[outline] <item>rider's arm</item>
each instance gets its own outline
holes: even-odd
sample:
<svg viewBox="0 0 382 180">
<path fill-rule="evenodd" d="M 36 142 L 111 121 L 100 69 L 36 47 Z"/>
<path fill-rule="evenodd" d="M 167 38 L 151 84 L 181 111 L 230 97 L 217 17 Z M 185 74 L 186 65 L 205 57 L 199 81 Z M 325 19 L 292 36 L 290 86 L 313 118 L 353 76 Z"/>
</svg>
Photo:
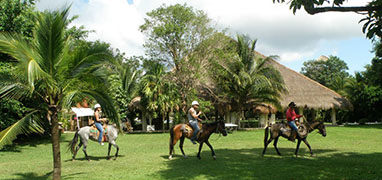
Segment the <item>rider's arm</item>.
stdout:
<svg viewBox="0 0 382 180">
<path fill-rule="evenodd" d="M 94 114 L 96 123 L 97 122 L 100 122 L 102 120 L 100 119 L 99 118 L 99 112 L 97 110 Z"/>
<path fill-rule="evenodd" d="M 201 121 L 203 120 L 198 117 L 201 113 L 200 111 L 197 115 L 194 109 L 190 109 L 192 117 L 193 117 L 199 121 Z"/>
</svg>

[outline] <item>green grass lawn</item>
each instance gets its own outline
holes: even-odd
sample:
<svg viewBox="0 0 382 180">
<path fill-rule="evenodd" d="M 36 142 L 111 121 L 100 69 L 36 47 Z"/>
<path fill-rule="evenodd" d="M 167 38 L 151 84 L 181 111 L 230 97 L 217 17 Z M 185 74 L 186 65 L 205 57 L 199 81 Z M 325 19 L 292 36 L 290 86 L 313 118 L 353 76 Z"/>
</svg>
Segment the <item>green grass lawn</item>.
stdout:
<svg viewBox="0 0 382 180">
<path fill-rule="evenodd" d="M 282 138 L 279 142 L 279 148 L 283 156 L 277 156 L 274 147 L 270 145 L 265 156 L 261 156 L 263 145 L 264 130 L 260 130 L 241 132 L 234 132 L 226 137 L 212 136 L 211 141 L 217 155 L 217 160 L 213 160 L 208 147 L 204 146 L 201 155 L 203 159 L 199 160 L 196 157 L 198 146 L 186 140 L 184 149 L 190 158 L 184 160 L 180 155 L 180 149 L 176 146 L 176 155 L 172 161 L 168 160 L 168 150 L 169 134 L 129 134 L 120 136 L 117 142 L 120 147 L 120 155 L 117 160 L 106 160 L 107 146 L 101 146 L 94 142 L 89 143 L 88 152 L 92 159 L 91 163 L 84 159 L 83 151 L 78 152 L 77 161 L 72 162 L 70 153 L 66 151 L 66 145 L 74 134 L 63 134 L 62 139 L 61 151 L 62 161 L 62 179 L 171 179 L 276 179 L 382 179 L 382 125 L 374 126 L 342 127 L 327 127 L 328 136 L 324 138 L 316 132 L 312 133 L 308 139 L 316 156 L 310 157 L 306 147 L 303 143 L 300 150 L 300 158 L 293 157 L 294 149 L 296 145 Z M 52 149 L 48 139 L 21 144 L 0 152 L 0 179 L 50 179 L 52 170 Z"/>
</svg>

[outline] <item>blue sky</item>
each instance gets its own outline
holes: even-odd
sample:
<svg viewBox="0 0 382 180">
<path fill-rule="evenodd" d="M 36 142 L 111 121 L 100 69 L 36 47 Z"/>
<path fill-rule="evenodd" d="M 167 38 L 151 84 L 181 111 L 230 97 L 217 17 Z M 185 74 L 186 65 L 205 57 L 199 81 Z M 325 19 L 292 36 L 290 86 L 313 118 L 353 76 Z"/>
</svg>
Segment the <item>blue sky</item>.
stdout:
<svg viewBox="0 0 382 180">
<path fill-rule="evenodd" d="M 323 42 L 320 46 L 319 51 L 315 53 L 311 56 L 305 57 L 302 59 L 297 59 L 296 61 L 286 62 L 281 63 L 295 70 L 300 71 L 304 61 L 309 60 L 317 59 L 318 56 L 324 55 L 326 56 L 333 55 L 338 57 L 346 62 L 349 68 L 348 73 L 353 74 L 357 71 L 363 71 L 365 65 L 369 64 L 374 56 L 375 55 L 371 52 L 373 47 L 371 42 L 372 41 L 363 37 L 356 37 L 356 38 L 334 41 L 336 42 Z"/>
<path fill-rule="evenodd" d="M 78 26 L 83 25 L 88 29 L 97 31 L 89 36 L 89 40 L 102 40 L 112 44 L 112 48 L 118 48 L 129 56 L 138 55 L 144 55 L 143 44 L 145 40 L 144 36 L 138 29 L 143 22 L 146 13 L 158 7 L 164 3 L 168 4 L 185 3 L 207 13 L 217 28 L 229 28 L 229 33 L 233 38 L 239 33 L 248 35 L 254 39 L 258 39 L 256 50 L 266 55 L 278 55 L 281 63 L 299 72 L 304 61 L 315 59 L 322 55 L 335 55 L 342 59 L 348 64 L 350 73 L 364 70 L 364 66 L 370 62 L 373 56 L 371 40 L 366 39 L 361 31 L 362 25 L 357 23 L 364 16 L 353 13 L 324 13 L 312 16 L 300 10 L 294 16 L 287 4 L 273 4 L 271 0 L 264 0 L 260 1 L 248 0 L 233 1 L 229 0 L 117 0 L 40 0 L 37 4 L 38 9 L 42 10 L 49 9 L 56 9 L 66 4 L 72 3 L 71 15 L 80 15 L 72 24 Z M 354 0 L 347 2 L 347 5 L 354 6 L 365 5 L 369 0 Z"/>
</svg>

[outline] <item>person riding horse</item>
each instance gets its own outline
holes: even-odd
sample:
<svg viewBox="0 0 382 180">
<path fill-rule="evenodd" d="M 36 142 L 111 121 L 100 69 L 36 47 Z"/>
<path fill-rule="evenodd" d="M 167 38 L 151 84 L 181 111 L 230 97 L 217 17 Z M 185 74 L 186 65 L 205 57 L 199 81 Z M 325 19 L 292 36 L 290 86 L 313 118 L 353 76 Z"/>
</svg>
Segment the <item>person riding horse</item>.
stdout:
<svg viewBox="0 0 382 180">
<path fill-rule="evenodd" d="M 102 141 L 104 131 L 103 128 L 102 121 L 103 121 L 105 120 L 101 118 L 101 113 L 100 115 L 101 109 L 101 108 L 100 104 L 96 104 L 94 107 L 94 115 L 95 119 L 94 123 L 96 127 L 99 131 L 100 132 L 99 134 L 98 141 L 103 147 L 104 143 Z"/>
<path fill-rule="evenodd" d="M 289 107 L 286 113 L 286 118 L 290 127 L 292 128 L 292 132 L 289 138 L 290 141 L 295 142 L 296 136 L 297 134 L 300 138 L 301 137 L 303 136 L 299 133 L 298 128 L 295 122 L 296 121 L 301 117 L 303 116 L 301 115 L 297 115 L 295 111 L 296 105 L 294 102 L 292 102 L 287 106 Z"/>
<path fill-rule="evenodd" d="M 195 140 L 197 140 L 197 134 L 199 131 L 200 130 L 199 125 L 199 120 L 200 122 L 203 120 L 198 117 L 200 116 L 202 112 L 200 110 L 197 114 L 197 110 L 199 109 L 199 103 L 197 101 L 193 101 L 192 103 L 192 107 L 189 110 L 187 116 L 188 116 L 189 124 L 193 129 L 193 137 L 190 139 L 193 144 L 196 144 Z"/>
</svg>

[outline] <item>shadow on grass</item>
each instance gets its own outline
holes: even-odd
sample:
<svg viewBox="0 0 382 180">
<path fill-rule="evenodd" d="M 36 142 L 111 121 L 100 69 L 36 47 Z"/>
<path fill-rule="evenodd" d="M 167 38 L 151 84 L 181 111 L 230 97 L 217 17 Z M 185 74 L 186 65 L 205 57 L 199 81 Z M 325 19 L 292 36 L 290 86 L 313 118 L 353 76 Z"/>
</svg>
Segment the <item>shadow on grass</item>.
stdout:
<svg viewBox="0 0 382 180">
<path fill-rule="evenodd" d="M 15 175 L 20 177 L 16 178 L 16 180 L 44 180 L 51 179 L 52 177 L 53 171 L 50 172 L 44 175 L 40 176 L 35 173 L 31 172 L 27 173 L 16 173 Z M 63 175 L 60 177 L 63 179 L 72 179 L 74 175 L 75 176 L 80 174 L 84 174 L 82 173 L 73 173 L 75 174 Z"/>
<path fill-rule="evenodd" d="M 108 160 L 108 157 L 106 156 L 88 156 L 91 161 L 97 161 L 104 160 Z M 75 161 L 89 161 L 84 157 L 80 157 L 82 158 L 76 158 Z M 118 158 L 125 157 L 125 155 L 118 155 L 117 159 L 118 161 Z M 114 160 L 114 155 L 111 155 L 111 159 L 109 160 Z M 66 160 L 64 161 L 66 162 L 73 161 L 70 159 Z"/>
<path fill-rule="evenodd" d="M 36 147 L 39 145 L 44 145 L 51 144 L 51 137 L 47 136 L 34 135 L 30 136 L 24 136 L 26 135 L 22 136 L 13 142 L 14 143 L 10 145 L 6 145 L 2 150 L 1 148 L 0 152 L 22 152 L 20 151 L 24 148 L 22 147 Z M 69 140 L 64 138 L 61 135 L 60 140 L 60 142 L 69 142 Z"/>
<path fill-rule="evenodd" d="M 279 148 L 283 156 L 277 156 L 275 150 L 270 148 L 264 157 L 260 155 L 262 148 L 256 148 L 252 149 L 218 149 L 215 151 L 217 155 L 217 160 L 213 160 L 209 150 L 206 150 L 201 153 L 202 159 L 198 160 L 195 156 L 185 159 L 178 155 L 172 160 L 165 161 L 168 167 L 158 173 L 164 179 L 214 179 L 218 180 L 225 179 L 380 179 L 382 176 L 380 159 L 382 159 L 382 153 L 365 154 L 353 153 L 338 153 L 333 149 L 312 149 L 316 156 L 310 157 L 307 149 L 300 149 L 300 158 L 293 157 L 294 149 L 290 148 Z M 158 174 L 153 174 L 153 176 L 158 176 Z"/>
</svg>

